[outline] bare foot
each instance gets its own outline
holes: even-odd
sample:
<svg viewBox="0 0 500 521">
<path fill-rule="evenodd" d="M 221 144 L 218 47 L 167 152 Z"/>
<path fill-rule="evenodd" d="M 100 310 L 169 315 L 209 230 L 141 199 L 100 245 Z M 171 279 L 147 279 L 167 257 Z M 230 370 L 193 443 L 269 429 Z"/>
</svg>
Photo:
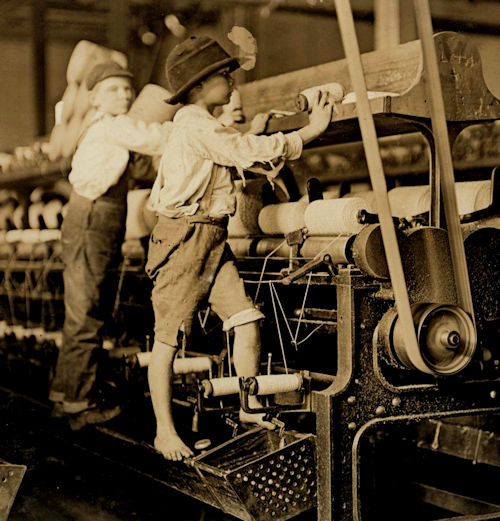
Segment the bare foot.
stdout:
<svg viewBox="0 0 500 521">
<path fill-rule="evenodd" d="M 265 428 L 269 430 L 274 430 L 276 427 L 276 425 L 269 421 L 264 420 L 265 414 L 263 413 L 249 413 L 240 408 L 239 414 L 239 418 L 240 422 L 245 423 L 252 423 Z"/>
<path fill-rule="evenodd" d="M 161 453 L 167 460 L 180 461 L 185 458 L 190 457 L 194 455 L 190 448 L 186 445 L 184 443 L 178 435 L 174 433 L 164 437 L 157 436 L 154 441 L 154 448 Z"/>
</svg>

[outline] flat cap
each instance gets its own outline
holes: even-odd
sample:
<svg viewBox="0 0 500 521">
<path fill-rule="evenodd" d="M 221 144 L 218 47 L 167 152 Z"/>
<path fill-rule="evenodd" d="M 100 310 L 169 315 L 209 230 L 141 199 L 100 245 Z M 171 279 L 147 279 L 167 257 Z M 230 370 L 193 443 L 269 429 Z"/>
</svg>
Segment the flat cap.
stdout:
<svg viewBox="0 0 500 521">
<path fill-rule="evenodd" d="M 110 60 L 111 61 L 102 62 L 94 66 L 89 72 L 86 78 L 86 86 L 89 91 L 93 89 L 97 83 L 111 77 L 124 77 L 133 78 L 133 74 L 129 70 L 122 67 L 117 63 Z"/>
</svg>

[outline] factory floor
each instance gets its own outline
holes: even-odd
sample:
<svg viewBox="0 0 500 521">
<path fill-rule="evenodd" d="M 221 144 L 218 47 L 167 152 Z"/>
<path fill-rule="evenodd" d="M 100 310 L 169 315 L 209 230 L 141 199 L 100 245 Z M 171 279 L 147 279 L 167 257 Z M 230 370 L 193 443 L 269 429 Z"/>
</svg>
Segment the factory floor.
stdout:
<svg viewBox="0 0 500 521">
<path fill-rule="evenodd" d="M 38 411 L 34 416 L 19 406 L 19 399 L 0 393 L 0 458 L 12 464 L 26 465 L 27 469 L 11 510 L 8 521 L 234 521 L 234 518 L 159 483 L 106 459 L 65 436 L 57 436 L 58 431 L 41 419 Z"/>
</svg>

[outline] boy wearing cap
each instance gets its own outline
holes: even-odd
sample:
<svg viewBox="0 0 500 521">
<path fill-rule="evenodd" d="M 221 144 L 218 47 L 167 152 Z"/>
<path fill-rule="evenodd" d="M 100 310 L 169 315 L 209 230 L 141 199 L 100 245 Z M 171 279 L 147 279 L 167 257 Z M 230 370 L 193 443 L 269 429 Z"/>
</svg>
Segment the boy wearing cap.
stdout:
<svg viewBox="0 0 500 521">
<path fill-rule="evenodd" d="M 112 292 L 107 291 L 107 272 L 118 263 L 125 229 L 126 207 L 132 151 L 149 155 L 160 155 L 172 127 L 172 122 L 147 124 L 141 121 L 136 121 L 126 115 L 134 98 L 131 72 L 111 61 L 96 65 L 89 73 L 86 79 L 90 102 L 96 113 L 90 125 L 83 131 L 73 159 L 69 180 L 73 187 L 62 227 L 62 248 L 65 314 L 62 345 L 50 394 L 51 401 L 62 404 L 62 412 L 68 416 L 72 428 L 77 429 L 88 423 L 101 423 L 117 415 L 121 410 L 119 406 L 104 408 L 96 403 L 97 386 L 96 381 L 98 361 L 102 353 L 102 333 L 104 321 L 110 310 Z"/>
<path fill-rule="evenodd" d="M 228 55 L 216 41 L 205 37 L 192 37 L 175 47 L 167 58 L 166 73 L 174 95 L 166 102 L 186 104 L 174 116 L 174 128 L 167 144 L 150 198 L 150 207 L 158 213 L 159 219 L 151 235 L 146 271 L 154 282 L 152 298 L 155 315 L 155 339 L 148 374 L 153 406 L 157 422 L 155 446 L 167 459 L 178 460 L 192 455 L 191 449 L 185 445 L 177 433 L 173 422 L 171 404 L 172 369 L 180 332 L 189 335 L 193 316 L 200 302 L 206 299 L 222 320 L 224 331 L 234 329 L 234 363 L 237 374 L 244 377 L 258 375 L 260 352 L 260 335 L 258 321 L 264 317 L 246 293 L 231 251 L 226 242 L 228 217 L 235 212 L 235 192 L 230 169 L 235 169 L 241 174 L 257 164 L 299 158 L 302 146 L 322 133 L 331 120 L 332 110 L 326 96 L 318 97 L 311 112 L 309 125 L 296 132 L 266 136 L 244 134 L 225 126 L 212 115 L 215 108 L 228 103 L 233 85 L 230 73 L 239 66 L 237 59 Z M 273 428 L 272 424 L 263 421 L 263 415 L 240 412 L 240 420 Z M 258 405 L 255 399 L 250 406 Z"/>
</svg>

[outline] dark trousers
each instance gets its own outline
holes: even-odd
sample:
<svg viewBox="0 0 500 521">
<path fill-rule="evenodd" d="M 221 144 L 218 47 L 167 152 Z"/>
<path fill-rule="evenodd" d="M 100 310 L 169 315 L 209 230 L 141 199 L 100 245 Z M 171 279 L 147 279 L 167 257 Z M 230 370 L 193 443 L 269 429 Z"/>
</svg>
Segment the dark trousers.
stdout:
<svg viewBox="0 0 500 521">
<path fill-rule="evenodd" d="M 63 344 L 59 354 L 55 376 L 52 386 L 52 392 L 63 393 L 65 402 L 79 402 L 84 409 L 86 401 L 91 401 L 91 394 L 96 382 L 97 364 L 102 352 L 102 334 L 105 320 L 110 317 L 116 291 L 110 285 L 109 270 L 118 265 L 124 233 L 126 213 L 126 198 L 109 198 L 104 196 L 94 201 L 80 196 L 73 192 L 68 205 L 68 210 L 62 226 L 62 258 L 64 265 L 64 288 L 65 320 L 63 330 Z"/>
</svg>

